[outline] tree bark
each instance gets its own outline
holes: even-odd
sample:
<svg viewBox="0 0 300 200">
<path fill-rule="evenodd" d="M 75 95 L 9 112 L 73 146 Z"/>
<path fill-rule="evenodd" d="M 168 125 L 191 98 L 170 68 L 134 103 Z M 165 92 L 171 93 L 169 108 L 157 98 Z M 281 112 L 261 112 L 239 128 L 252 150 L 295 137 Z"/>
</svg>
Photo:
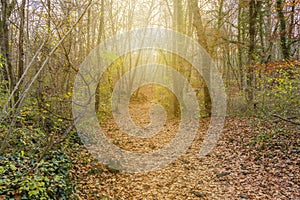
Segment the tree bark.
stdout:
<svg viewBox="0 0 300 200">
<path fill-rule="evenodd" d="M 203 25 L 202 19 L 199 10 L 198 1 L 196 0 L 192 0 L 188 2 L 190 3 L 190 9 L 193 13 L 194 18 L 194 22 L 193 24 L 196 29 L 198 43 L 209 52 L 209 48 L 207 43 L 207 39 L 205 35 L 205 31 Z M 206 83 L 206 84 L 204 87 L 204 102 L 206 115 L 211 116 L 211 100 L 208 88 L 208 84 L 210 83 Z M 210 77 L 210 72 L 203 72 L 204 74 L 203 75 L 207 77 Z"/>
<path fill-rule="evenodd" d="M 173 26 L 175 30 L 179 32 L 184 33 L 184 26 L 183 15 L 182 0 L 173 0 L 173 11 L 174 9 L 173 18 Z M 179 105 L 178 101 L 180 101 L 175 97 L 177 96 L 173 96 L 172 101 L 172 112 L 175 117 L 178 117 L 179 115 Z M 183 97 L 181 95 L 183 91 L 179 88 L 176 78 L 176 76 L 177 75 L 173 74 L 173 86 L 174 90 L 177 95 L 178 99 L 179 98 Z M 179 68 L 182 66 L 179 66 L 180 60 L 180 58 L 176 55 L 172 55 L 172 64 L 175 69 L 180 72 L 183 71 Z M 179 48 L 178 44 L 175 44 L 174 48 L 177 49 Z"/>
<path fill-rule="evenodd" d="M 24 72 L 24 37 L 25 19 L 25 8 L 26 0 L 22 0 L 20 8 L 20 19 L 19 34 L 18 55 L 19 55 L 18 60 L 18 80 L 20 80 Z M 19 92 L 16 92 L 15 101 L 17 101 L 18 100 Z M 20 85 L 22 85 L 21 83 Z M 21 88 L 20 86 L 19 88 Z"/>
<path fill-rule="evenodd" d="M 10 53 L 9 36 L 9 26 L 8 21 L 9 23 L 9 18 L 11 15 L 13 8 L 14 8 L 17 1 L 13 0 L 10 4 L 9 0 L 2 0 L 1 3 L 2 8 L 0 24 L 0 43 L 1 53 L 3 58 L 4 74 L 4 78 L 6 79 L 7 83 L 7 87 L 9 88 L 9 92 L 12 92 L 15 84 L 15 79 L 13 71 L 13 67 L 11 63 Z M 13 98 L 10 104 L 12 105 L 14 101 Z"/>
<path fill-rule="evenodd" d="M 237 45 L 238 49 L 238 62 L 240 77 L 240 84 L 241 90 L 244 90 L 244 76 L 243 61 L 242 57 L 243 53 L 241 52 L 243 52 L 242 48 L 240 44 L 242 41 L 242 9 L 242 5 L 241 7 L 242 0 L 239 0 L 238 11 L 238 32 L 237 39 L 239 44 Z"/>
<path fill-rule="evenodd" d="M 287 40 L 286 35 L 287 35 L 286 24 L 285 15 L 284 17 L 283 9 L 285 1 L 279 0 L 277 0 L 276 3 L 276 8 L 279 21 L 280 25 L 280 43 L 282 55 L 284 59 L 289 59 L 290 55 L 290 53 L 289 48 L 287 44 Z"/>
<path fill-rule="evenodd" d="M 255 0 L 250 0 L 249 5 L 249 35 L 250 39 L 249 44 L 248 58 L 247 77 L 247 99 L 248 103 L 253 104 L 254 96 L 254 90 L 253 92 L 254 84 L 253 80 L 254 78 L 254 69 L 253 65 L 255 64 L 255 48 L 256 28 L 256 19 L 257 15 L 256 4 Z"/>
</svg>

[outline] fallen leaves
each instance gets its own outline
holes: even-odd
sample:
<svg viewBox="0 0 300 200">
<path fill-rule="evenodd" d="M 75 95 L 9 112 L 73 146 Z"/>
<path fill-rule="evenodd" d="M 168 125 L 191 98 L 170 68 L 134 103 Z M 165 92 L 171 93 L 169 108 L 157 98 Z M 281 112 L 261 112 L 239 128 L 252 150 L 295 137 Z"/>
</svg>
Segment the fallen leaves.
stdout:
<svg viewBox="0 0 300 200">
<path fill-rule="evenodd" d="M 77 193 L 81 199 L 174 199 L 284 199 L 300 199 L 300 178 L 299 174 L 300 168 L 299 151 L 300 147 L 299 138 L 299 132 L 297 127 L 292 128 L 283 124 L 279 132 L 274 131 L 274 126 L 264 126 L 261 122 L 259 125 L 252 123 L 253 119 L 231 118 L 227 118 L 223 134 L 219 141 L 217 146 L 211 154 L 202 159 L 198 159 L 198 153 L 209 123 L 209 119 L 203 119 L 197 136 L 188 151 L 166 168 L 156 171 L 143 174 L 127 174 L 120 172 L 114 173 L 88 156 L 88 162 L 83 162 L 80 157 L 74 158 L 77 168 L 73 172 L 75 178 L 78 184 Z M 139 152 L 143 152 L 140 145 L 134 142 L 128 143 L 125 136 L 121 136 L 116 128 L 112 128 L 113 124 L 107 124 L 108 129 L 116 131 L 106 133 L 110 136 L 118 139 L 121 146 L 125 144 L 127 149 L 133 149 Z M 149 140 L 147 144 L 151 144 L 156 146 L 152 150 L 166 143 L 170 138 L 164 140 L 160 139 Z M 174 133 L 167 133 L 165 137 L 172 137 Z M 88 154 L 86 150 L 83 150 L 83 158 L 85 158 L 84 154 Z M 171 126 L 168 130 L 172 132 L 173 130 Z M 263 136 L 270 134 L 265 139 Z M 174 122 L 170 122 L 172 126 Z M 259 134 L 263 135 L 258 137 Z"/>
</svg>

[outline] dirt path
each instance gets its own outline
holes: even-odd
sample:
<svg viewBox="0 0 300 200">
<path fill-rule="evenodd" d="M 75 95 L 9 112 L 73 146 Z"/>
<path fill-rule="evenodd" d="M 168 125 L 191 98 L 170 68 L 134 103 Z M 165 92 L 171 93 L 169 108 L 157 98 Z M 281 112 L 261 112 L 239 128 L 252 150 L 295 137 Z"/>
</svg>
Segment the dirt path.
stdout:
<svg viewBox="0 0 300 200">
<path fill-rule="evenodd" d="M 209 125 L 209 119 L 201 120 L 199 130 L 193 143 L 185 155 L 181 156 L 165 169 L 143 174 L 129 174 L 116 172 L 103 166 L 89 157 L 87 151 L 83 150 L 80 155 L 75 161 L 74 176 L 77 180 L 78 186 L 77 193 L 80 199 L 148 199 L 154 200 L 167 199 L 300 199 L 300 180 L 299 176 L 300 166 L 299 152 L 300 148 L 299 132 L 295 131 L 289 134 L 299 139 L 291 144 L 289 137 L 277 138 L 271 145 L 274 149 L 261 149 L 261 143 L 253 140 L 253 136 L 258 133 L 260 129 L 253 129 L 254 120 L 250 119 L 227 118 L 223 133 L 215 150 L 209 155 L 199 161 L 198 155 L 205 133 Z M 102 126 L 114 143 L 127 150 L 138 152 L 147 152 L 159 149 L 169 142 L 176 133 L 178 121 L 169 119 L 165 125 L 164 130 L 151 139 L 137 139 L 122 133 L 112 120 Z M 145 125 L 150 122 L 147 113 L 151 103 L 132 102 L 131 107 L 131 116 L 139 125 Z M 273 128 L 263 126 L 262 130 Z"/>
</svg>

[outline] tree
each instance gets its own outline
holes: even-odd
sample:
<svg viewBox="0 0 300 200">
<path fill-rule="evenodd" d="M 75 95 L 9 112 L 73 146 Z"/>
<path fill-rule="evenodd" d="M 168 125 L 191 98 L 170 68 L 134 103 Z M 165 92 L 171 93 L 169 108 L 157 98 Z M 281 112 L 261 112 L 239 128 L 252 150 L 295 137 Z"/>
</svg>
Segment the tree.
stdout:
<svg viewBox="0 0 300 200">
<path fill-rule="evenodd" d="M 8 87 L 10 92 L 13 90 L 15 83 L 15 79 L 13 67 L 11 63 L 10 47 L 9 36 L 10 31 L 9 26 L 9 18 L 11 17 L 12 13 L 13 10 L 17 2 L 17 0 L 11 0 L 13 1 L 7 0 L 2 0 L 1 3 L 1 9 L 0 30 L 0 43 L 1 53 L 4 61 L 3 65 L 5 70 L 1 70 L 4 75 Z M 14 104 L 12 100 L 11 105 Z"/>
<path fill-rule="evenodd" d="M 254 94 L 253 90 L 254 84 L 253 86 L 254 80 L 254 69 L 253 65 L 255 64 L 255 48 L 256 42 L 255 44 L 256 34 L 256 25 L 257 19 L 256 21 L 257 13 L 257 5 L 255 0 L 250 0 L 249 5 L 249 42 L 248 59 L 247 78 L 247 101 L 252 104 L 254 99 Z"/>
<path fill-rule="evenodd" d="M 21 79 L 24 72 L 24 38 L 25 20 L 25 8 L 26 0 L 22 0 L 20 8 L 20 21 L 19 30 L 19 34 L 18 55 L 19 56 L 18 61 L 18 80 L 20 80 Z M 18 101 L 19 91 L 16 93 L 15 100 L 16 101 Z"/>
<path fill-rule="evenodd" d="M 191 0 L 189 5 L 190 9 L 193 14 L 193 18 L 194 22 L 193 24 L 196 30 L 198 43 L 209 52 L 209 49 L 205 32 L 200 11 L 197 0 Z M 210 83 L 206 83 L 206 84 L 204 87 L 204 99 L 205 109 L 208 116 L 212 115 L 211 114 L 211 100 L 208 88 L 208 86 L 206 86 Z M 203 71 L 204 74 L 203 75 L 207 77 L 210 77 L 210 72 Z"/>
<path fill-rule="evenodd" d="M 289 47 L 287 43 L 287 36 L 288 32 L 286 26 L 286 22 L 285 17 L 283 11 L 283 9 L 285 2 L 284 0 L 277 0 L 276 3 L 276 9 L 278 17 L 278 18 L 280 25 L 279 36 L 280 34 L 280 44 L 282 55 L 284 59 L 289 59 L 290 55 L 290 52 Z"/>
<path fill-rule="evenodd" d="M 184 28 L 183 9 L 182 0 L 173 0 L 173 29 L 179 32 L 184 33 Z M 175 95 L 174 95 L 172 99 L 172 103 L 171 108 L 172 106 L 172 112 L 174 116 L 178 117 L 179 113 L 179 105 L 178 100 Z M 182 72 L 182 66 L 180 66 L 180 58 L 176 55 L 173 54 L 172 57 L 172 64 L 175 69 L 180 72 Z M 177 95 L 178 98 L 182 98 L 182 93 L 183 91 L 178 88 L 176 77 L 176 74 L 173 74 L 173 86 L 174 90 Z M 175 50 L 176 49 L 180 48 L 176 42 L 174 45 Z"/>
</svg>

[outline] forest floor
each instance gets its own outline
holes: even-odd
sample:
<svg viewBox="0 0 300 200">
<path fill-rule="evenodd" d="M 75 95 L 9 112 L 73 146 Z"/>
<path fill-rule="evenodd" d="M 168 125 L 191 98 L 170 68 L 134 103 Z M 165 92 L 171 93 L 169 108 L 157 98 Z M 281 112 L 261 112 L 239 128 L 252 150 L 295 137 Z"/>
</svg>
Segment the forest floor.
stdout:
<svg viewBox="0 0 300 200">
<path fill-rule="evenodd" d="M 186 153 L 178 158 L 166 168 L 152 172 L 137 174 L 124 173 L 109 169 L 98 162 L 82 147 L 73 159 L 75 165 L 72 174 L 77 183 L 77 194 L 80 199 L 148 199 L 152 200 L 171 199 L 270 199 L 300 199 L 300 134 L 299 127 L 273 119 L 268 121 L 264 121 L 253 118 L 227 117 L 222 134 L 215 149 L 204 158 L 199 159 L 198 154 L 205 134 L 210 122 L 208 118 L 200 120 L 200 127 L 193 143 Z M 123 134 L 113 120 L 108 120 L 102 127 L 110 138 L 120 147 L 130 151 L 143 153 L 157 150 L 169 142 L 174 136 L 178 127 L 178 120 L 168 119 L 164 131 L 149 139 L 137 139 Z M 149 123 L 148 110 L 151 105 L 150 101 L 143 102 L 135 101 L 130 104 L 130 112 L 133 119 L 140 125 L 145 125 Z"/>
</svg>

